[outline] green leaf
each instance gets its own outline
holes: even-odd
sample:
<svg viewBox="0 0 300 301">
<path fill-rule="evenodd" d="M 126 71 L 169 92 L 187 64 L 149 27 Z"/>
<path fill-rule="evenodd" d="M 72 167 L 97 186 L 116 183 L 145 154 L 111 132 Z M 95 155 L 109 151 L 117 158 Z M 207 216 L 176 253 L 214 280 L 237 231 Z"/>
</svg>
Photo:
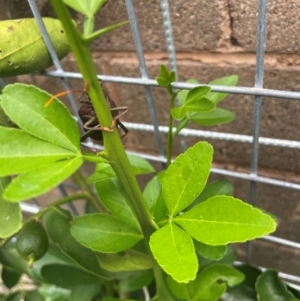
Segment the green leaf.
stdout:
<svg viewBox="0 0 300 301">
<path fill-rule="evenodd" d="M 157 77 L 156 80 L 159 86 L 163 87 L 167 87 L 169 85 L 169 81 L 166 79 L 161 77 Z"/>
<path fill-rule="evenodd" d="M 90 17 L 96 14 L 99 9 L 108 1 L 106 0 L 92 0 L 88 1 L 84 0 L 63 0 L 63 2 L 72 8 L 76 11 L 86 16 L 88 16 Z"/>
<path fill-rule="evenodd" d="M 267 270 L 267 271 L 261 274 L 258 278 L 256 284 L 256 288 L 259 300 L 262 301 L 295 301 L 300 300 L 296 298 L 288 291 L 287 287 L 279 277 L 277 272 L 272 270 Z"/>
<path fill-rule="evenodd" d="M 207 95 L 210 91 L 211 90 L 210 87 L 206 86 L 199 86 L 192 89 L 188 92 L 186 97 L 185 102 L 186 103 L 192 102 L 200 99 Z"/>
<path fill-rule="evenodd" d="M 206 258 L 201 255 L 198 256 L 199 260 L 199 264 L 202 269 L 212 264 L 216 263 L 229 265 L 233 265 L 237 258 L 237 252 L 234 246 L 229 244 L 229 245 L 226 246 L 226 250 L 224 255 L 221 259 L 217 260 L 213 260 Z M 196 241 L 197 240 L 194 240 L 194 244 Z M 196 249 L 196 244 L 195 247 Z"/>
<path fill-rule="evenodd" d="M 187 284 L 177 283 L 172 279 L 170 278 L 167 279 L 168 285 L 172 293 L 177 297 L 181 299 L 192 301 L 204 301 L 208 300 L 213 301 L 218 299 L 225 291 L 227 285 L 232 286 L 236 285 L 244 279 L 244 275 L 240 272 L 232 267 L 225 265 L 219 264 L 215 264 L 207 267 L 200 272 L 195 280 Z"/>
<path fill-rule="evenodd" d="M 70 230 L 72 218 L 70 212 L 61 208 L 51 207 L 43 214 L 43 221 L 48 234 L 51 241 L 55 243 L 69 256 L 75 261 L 83 268 L 93 273 L 98 276 L 103 278 L 110 279 L 111 275 L 101 268 L 99 264 L 95 253 L 78 243 L 71 235 Z"/>
<path fill-rule="evenodd" d="M 252 266 L 246 265 L 242 265 L 240 266 L 235 267 L 245 275 L 245 278 L 243 282 L 238 285 L 231 288 L 228 288 L 226 292 L 222 297 L 221 301 L 238 301 L 242 300 L 249 301 L 257 301 L 257 294 L 255 288 L 255 284 L 258 277 L 261 273 L 259 269 Z"/>
<path fill-rule="evenodd" d="M 130 248 L 135 245 L 138 241 L 142 239 L 140 232 L 124 223 L 112 216 L 104 214 L 89 214 L 77 218 L 73 220 L 71 228 L 71 234 L 81 244 L 95 251 L 107 253 L 116 253 Z"/>
<path fill-rule="evenodd" d="M 25 200 L 29 198 L 37 196 L 53 188 L 66 179 L 80 167 L 82 163 L 82 159 L 79 157 L 68 160 L 65 160 L 53 163 L 43 167 L 24 174 L 20 175 L 12 181 L 10 185 L 8 185 L 3 195 L 4 198 L 10 201 L 20 201 Z"/>
<path fill-rule="evenodd" d="M 23 300 L 28 301 L 45 301 L 45 300 L 41 294 L 40 294 L 38 290 L 33 290 L 31 291 L 27 291 L 25 295 L 25 299 Z M 63 301 L 65 301 L 64 299 Z"/>
<path fill-rule="evenodd" d="M 204 97 L 210 90 L 210 88 L 205 86 L 199 86 L 192 89 L 186 93 L 185 92 L 181 92 L 180 97 L 185 99 L 182 105 L 178 107 L 171 109 L 171 113 L 173 117 L 174 118 L 178 120 L 182 119 L 189 112 L 204 112 L 213 110 L 215 106 L 210 100 L 205 97 Z"/>
<path fill-rule="evenodd" d="M 90 284 L 85 284 L 76 286 L 72 288 L 70 300 L 73 301 L 92 300 L 90 301 L 94 300 L 95 297 L 99 295 L 101 288 L 99 284 L 100 283 L 88 283 Z"/>
<path fill-rule="evenodd" d="M 9 267 L 3 266 L 2 269 L 2 278 L 3 282 L 7 288 L 11 289 L 13 287 L 18 283 L 20 278 L 22 274 L 18 271 Z"/>
<path fill-rule="evenodd" d="M 15 204 L 5 201 L 2 196 L 3 192 L 5 188 L 10 182 L 10 177 L 6 177 L 4 178 L 0 178 L 0 238 L 7 238 L 19 231 L 22 227 L 22 216 L 21 209 L 19 204 Z"/>
<path fill-rule="evenodd" d="M 186 211 L 197 205 L 202 202 L 214 196 L 219 195 L 228 195 L 228 196 L 232 195 L 233 190 L 233 186 L 231 182 L 225 179 L 220 179 L 222 180 L 217 180 L 205 186 L 205 187 L 201 193 L 196 199 L 186 210 Z"/>
<path fill-rule="evenodd" d="M 0 56 L 0 77 L 5 77 L 42 71 L 53 65 L 52 60 L 47 49 L 39 28 L 35 18 L 26 18 L 28 19 L 10 20 L 0 21 L 1 58 Z M 60 21 L 52 18 L 43 18 L 43 21 L 59 59 L 60 59 L 67 55 L 70 50 L 70 47 L 64 30 Z"/>
<path fill-rule="evenodd" d="M 48 265 L 55 264 L 65 265 L 77 268 L 81 269 L 80 268 L 80 266 L 70 257 L 66 254 L 57 246 L 51 243 L 50 243 L 48 249 L 46 253 L 43 257 L 36 261 L 34 263 L 31 269 L 34 279 L 39 282 L 46 283 L 47 283 L 47 281 L 42 275 L 42 269 L 43 267 Z"/>
<path fill-rule="evenodd" d="M 48 282 L 64 288 L 71 289 L 77 286 L 84 285 L 95 284 L 99 284 L 101 280 L 93 275 L 75 267 L 59 264 L 51 264 L 45 265 L 42 269 L 42 275 Z"/>
<path fill-rule="evenodd" d="M 215 105 L 208 99 L 204 97 L 199 98 L 190 100 L 186 102 L 181 106 L 171 109 L 171 113 L 174 119 L 179 120 L 180 120 L 186 116 L 188 112 L 205 112 L 212 111 L 215 107 Z"/>
<path fill-rule="evenodd" d="M 194 243 L 195 248 L 197 252 L 198 253 L 205 258 L 207 258 L 214 261 L 219 260 L 224 257 L 226 250 L 226 246 L 211 246 L 200 242 L 195 240 Z"/>
<path fill-rule="evenodd" d="M 192 239 L 187 233 L 174 224 L 170 223 L 151 234 L 150 240 L 150 248 L 154 257 L 165 272 L 178 282 L 183 282 L 185 283 L 195 279 L 198 268 L 198 261 L 196 256 Z"/>
<path fill-rule="evenodd" d="M 190 90 L 184 89 L 183 89 L 179 91 L 177 95 L 178 96 L 178 100 L 179 104 L 183 105 L 186 100 L 187 94 L 188 94 Z M 198 84 L 200 83 L 196 80 L 194 79 L 190 79 L 185 82 L 188 83 Z"/>
<path fill-rule="evenodd" d="M 139 156 L 129 154 L 127 155 L 133 171 L 135 175 L 141 175 L 155 172 L 155 170 L 149 162 L 145 159 Z M 111 166 L 107 163 L 99 163 L 97 165 L 95 173 L 94 173 L 86 180 L 90 183 L 91 183 L 108 179 L 116 178 L 117 177 L 114 171 Z"/>
<path fill-rule="evenodd" d="M 47 107 L 45 107 L 45 103 L 51 98 L 51 94 L 33 86 L 17 83 L 5 87 L 1 96 L 1 104 L 3 109 L 10 119 L 22 129 L 32 135 L 36 137 L 71 151 L 79 153 L 80 147 L 80 138 L 78 128 L 76 123 L 69 111 L 62 102 L 57 100 L 53 102 Z"/>
<path fill-rule="evenodd" d="M 120 281 L 119 284 L 120 291 L 125 292 L 130 292 L 135 291 L 142 288 L 142 287 L 147 286 L 153 281 L 153 273 L 150 269 L 150 271 L 146 271 L 141 274 L 133 275 L 126 278 Z"/>
<path fill-rule="evenodd" d="M 159 77 L 164 78 L 162 79 L 168 80 L 169 78 L 169 72 L 165 66 L 163 65 L 161 65 L 160 68 L 160 72 Z"/>
<path fill-rule="evenodd" d="M 53 285 L 43 284 L 39 286 L 38 290 L 40 294 L 44 297 L 45 301 L 70 301 L 71 290 L 61 288 Z"/>
<path fill-rule="evenodd" d="M 1 102 L 0 104 L 0 126 L 3 126 L 7 127 L 11 126 L 11 124 L 8 117 L 4 112 L 1 106 Z M 0 89 L 0 94 L 1 92 L 1 87 Z"/>
<path fill-rule="evenodd" d="M 169 280 L 168 284 L 170 283 L 172 288 L 171 291 L 176 287 L 176 294 L 180 293 L 179 289 L 182 288 L 182 292 L 184 292 L 189 295 L 189 300 L 194 301 L 217 300 L 225 291 L 227 285 L 232 286 L 236 285 L 244 280 L 244 275 L 233 267 L 221 264 L 215 264 L 207 267 L 200 272 L 197 277 L 195 281 L 185 284 L 185 287 L 179 286 L 175 286 L 174 282 Z"/>
<path fill-rule="evenodd" d="M 162 191 L 163 197 L 169 212 L 170 216 L 174 216 L 193 202 L 203 189 L 207 181 L 210 171 L 213 153 L 213 149 L 211 145 L 205 142 L 198 142 L 184 153 L 178 156 L 172 164 L 168 168 L 164 177 L 162 185 Z"/>
<path fill-rule="evenodd" d="M 238 76 L 236 75 L 232 75 L 228 76 L 213 80 L 214 81 L 209 82 L 209 85 L 228 86 L 234 86 L 237 84 L 238 80 Z M 211 92 L 207 94 L 207 98 L 208 98 L 216 104 L 218 103 L 225 98 L 228 94 L 229 93 Z"/>
<path fill-rule="evenodd" d="M 238 199 L 228 196 L 215 196 L 199 204 L 189 211 L 173 219 L 173 221 L 184 229 L 195 239 L 201 242 L 211 245 L 221 245 L 236 242 L 242 242 L 266 235 L 274 231 L 276 227 L 276 222 L 272 217 L 264 212 L 245 203 Z"/>
<path fill-rule="evenodd" d="M 167 212 L 167 208 L 163 199 L 162 194 L 162 190 L 160 182 L 158 176 L 155 176 L 148 182 L 143 192 L 143 195 L 147 205 L 154 218 L 156 222 L 158 222 L 162 220 L 166 217 Z"/>
<path fill-rule="evenodd" d="M 129 271 L 146 270 L 152 268 L 152 262 L 151 258 L 147 255 L 143 253 L 131 249 L 126 251 L 119 254 L 120 253 L 114 254 L 108 254 L 98 253 L 96 254 L 101 267 L 111 272 L 122 272 Z"/>
<path fill-rule="evenodd" d="M 4 176 L 7 175 L 12 175 L 31 171 L 59 160 L 71 158 L 77 155 L 75 153 L 34 137 L 19 129 L 0 127 L 0 175 Z"/>
<path fill-rule="evenodd" d="M 211 126 L 228 123 L 235 119 L 235 115 L 233 112 L 220 108 L 214 108 L 214 109 L 208 112 L 203 112 L 193 113 L 189 114 L 187 118 L 198 125 L 203 126 Z"/>
<path fill-rule="evenodd" d="M 169 74 L 169 79 L 170 83 L 175 82 L 176 78 L 176 73 L 173 71 L 172 70 Z"/>
<path fill-rule="evenodd" d="M 130 226 L 140 231 L 140 226 L 135 215 L 130 207 L 130 201 L 128 197 L 119 180 L 120 179 L 106 179 L 108 180 L 99 181 L 95 183 L 95 187 L 100 198 L 102 202 L 111 213 L 115 216 L 121 221 Z"/>
</svg>

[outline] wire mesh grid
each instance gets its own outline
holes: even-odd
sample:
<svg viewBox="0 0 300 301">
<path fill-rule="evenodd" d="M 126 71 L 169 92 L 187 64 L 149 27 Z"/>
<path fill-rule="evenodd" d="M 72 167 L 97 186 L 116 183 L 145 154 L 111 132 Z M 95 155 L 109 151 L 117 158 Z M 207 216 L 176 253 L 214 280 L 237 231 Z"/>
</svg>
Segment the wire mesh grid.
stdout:
<svg viewBox="0 0 300 301">
<path fill-rule="evenodd" d="M 249 202 L 255 205 L 255 192 L 257 183 L 264 183 L 270 185 L 280 186 L 290 189 L 300 190 L 300 184 L 292 182 L 279 180 L 269 177 L 258 176 L 259 145 L 267 145 L 287 148 L 300 149 L 300 141 L 289 140 L 260 137 L 260 126 L 262 99 L 264 97 L 284 98 L 292 100 L 296 100 L 300 98 L 300 92 L 287 91 L 263 88 L 264 76 L 264 60 L 266 39 L 267 19 L 267 0 L 258 0 L 258 6 L 257 39 L 256 59 L 255 82 L 254 87 L 235 87 L 211 86 L 211 90 L 215 92 L 223 92 L 232 94 L 249 95 L 254 97 L 253 130 L 253 135 L 245 135 L 189 129 L 182 130 L 180 134 L 182 137 L 189 136 L 199 137 L 207 139 L 211 138 L 216 139 L 233 141 L 251 144 L 252 148 L 251 157 L 251 171 L 247 173 L 236 172 L 219 168 L 212 168 L 212 173 L 250 181 Z M 124 122 L 127 128 L 142 131 L 149 131 L 154 132 L 157 145 L 158 155 L 140 154 L 139 155 L 151 161 L 160 162 L 165 162 L 163 143 L 161 137 L 161 133 L 167 133 L 167 127 L 159 125 L 157 119 L 151 90 L 151 86 L 157 86 L 156 80 L 149 78 L 134 7 L 132 0 L 125 0 L 126 6 L 139 64 L 140 72 L 140 77 L 136 78 L 106 75 L 102 74 L 98 76 L 102 81 L 107 82 L 141 85 L 144 89 L 152 122 L 152 125 L 147 124 Z M 74 72 L 68 72 L 63 69 L 55 52 L 45 28 L 36 4 L 34 0 L 28 0 L 30 6 L 33 14 L 39 26 L 55 67 L 55 71 L 45 71 L 42 76 L 56 77 L 60 78 L 66 90 L 70 89 L 67 79 L 78 78 L 82 78 L 81 74 Z M 172 28 L 168 0 L 161 0 L 160 2 L 168 54 L 171 69 L 177 73 L 177 66 L 175 50 L 172 33 Z M 273 236 L 267 236 L 262 239 L 273 243 L 295 249 L 300 249 L 300 243 L 285 239 Z M 36 213 L 40 208 L 38 204 L 21 203 L 22 211 L 30 213 Z M 278 273 L 282 278 L 286 280 L 295 282 L 300 284 L 300 277 L 293 275 L 282 273 Z M 177 81 L 172 85 L 176 88 L 192 89 L 195 85 Z M 249 264 L 251 260 L 252 245 L 248 242 L 246 260 Z M 66 187 L 64 183 L 58 187 L 59 191 L 62 196 L 66 196 Z M 73 108 L 76 112 L 77 105 L 71 94 L 67 95 Z M 78 211 L 71 205 L 70 209 L 75 216 Z M 89 145 L 95 147 L 90 141 Z"/>
</svg>

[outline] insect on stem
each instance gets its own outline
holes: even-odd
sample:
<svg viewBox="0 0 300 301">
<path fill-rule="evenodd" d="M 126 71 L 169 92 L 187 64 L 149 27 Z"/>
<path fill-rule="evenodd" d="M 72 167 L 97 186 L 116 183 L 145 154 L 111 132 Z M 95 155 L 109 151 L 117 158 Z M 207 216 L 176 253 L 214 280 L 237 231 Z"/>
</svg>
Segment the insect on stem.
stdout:
<svg viewBox="0 0 300 301">
<path fill-rule="evenodd" d="M 78 101 L 82 104 L 78 111 L 78 114 L 83 124 L 83 129 L 85 132 L 83 136 L 81 136 L 81 142 L 89 137 L 97 141 L 103 142 L 103 138 L 102 131 L 112 132 L 115 125 L 119 126 L 124 132 L 121 138 L 125 137 L 129 131 L 125 126 L 119 119 L 123 115 L 128 111 L 128 107 L 117 107 L 114 101 L 110 97 L 107 92 L 104 91 L 105 97 L 113 118 L 112 124 L 108 127 L 101 126 L 91 101 L 88 94 L 88 85 L 85 83 L 83 90 L 71 90 L 58 93 L 54 95 L 46 102 L 44 106 L 46 107 L 50 105 L 55 98 L 66 95 L 70 93 L 81 93 L 80 98 L 79 96 Z"/>
</svg>

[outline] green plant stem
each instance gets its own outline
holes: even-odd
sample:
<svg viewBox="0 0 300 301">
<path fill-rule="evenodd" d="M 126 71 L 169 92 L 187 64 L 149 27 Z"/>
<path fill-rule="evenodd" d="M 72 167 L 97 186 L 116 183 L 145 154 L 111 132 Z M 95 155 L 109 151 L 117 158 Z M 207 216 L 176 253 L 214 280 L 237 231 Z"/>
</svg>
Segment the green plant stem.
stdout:
<svg viewBox="0 0 300 301">
<path fill-rule="evenodd" d="M 169 123 L 168 127 L 169 127 L 167 143 L 167 152 L 166 157 L 167 155 L 167 160 L 166 167 L 168 167 L 171 163 L 172 156 L 173 138 L 174 138 L 173 133 L 173 125 L 174 121 L 171 112 L 171 110 L 174 106 L 176 95 L 176 93 L 172 93 L 171 96 L 170 102 L 169 117 Z"/>
<path fill-rule="evenodd" d="M 86 36 L 92 33 L 94 29 L 95 18 L 94 17 L 90 17 L 89 15 L 89 17 L 85 16 L 84 18 L 84 22 L 83 31 L 84 36 Z"/>
<path fill-rule="evenodd" d="M 73 179 L 80 189 L 84 191 L 89 195 L 88 200 L 94 209 L 98 212 L 104 213 L 108 211 L 107 210 L 105 206 L 103 205 L 95 194 L 90 186 L 86 181 L 82 174 L 78 169 L 72 176 Z"/>
<path fill-rule="evenodd" d="M 68 38 L 71 48 L 76 59 L 84 80 L 88 86 L 88 92 L 98 119 L 103 127 L 109 128 L 112 124 L 112 116 L 105 98 L 103 91 L 100 86 L 97 76 L 96 70 L 89 49 L 89 43 L 85 41 L 78 30 L 72 22 L 71 17 L 66 7 L 62 1 L 52 0 L 51 3 L 58 17 L 62 22 Z M 140 224 L 146 242 L 148 243 L 150 236 L 153 232 L 156 225 L 152 220 L 152 216 L 144 200 L 138 184 L 134 175 L 128 159 L 116 128 L 111 132 L 103 131 L 105 153 L 108 160 L 115 172 L 128 196 Z"/>
</svg>

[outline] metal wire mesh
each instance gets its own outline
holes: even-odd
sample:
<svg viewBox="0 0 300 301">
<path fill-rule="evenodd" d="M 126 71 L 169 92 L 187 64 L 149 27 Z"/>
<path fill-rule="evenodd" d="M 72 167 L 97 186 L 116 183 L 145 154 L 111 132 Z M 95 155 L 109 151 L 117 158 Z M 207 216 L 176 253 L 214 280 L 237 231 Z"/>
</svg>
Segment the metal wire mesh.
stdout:
<svg viewBox="0 0 300 301">
<path fill-rule="evenodd" d="M 265 177 L 257 175 L 259 152 L 260 145 L 269 145 L 278 147 L 300 149 L 300 141 L 296 141 L 263 137 L 260 137 L 260 125 L 262 97 L 272 97 L 279 98 L 283 97 L 292 101 L 300 99 L 300 92 L 296 92 L 268 89 L 263 89 L 264 71 L 264 59 L 266 39 L 267 19 L 267 0 L 258 0 L 258 15 L 256 61 L 255 82 L 254 87 L 233 87 L 211 86 L 211 90 L 215 92 L 222 92 L 234 94 L 249 95 L 254 96 L 253 131 L 252 136 L 190 129 L 183 129 L 179 135 L 235 141 L 243 143 L 250 143 L 252 147 L 251 158 L 251 171 L 247 173 L 235 172 L 223 169 L 213 168 L 212 171 L 214 173 L 242 179 L 250 182 L 249 201 L 255 205 L 256 193 L 256 183 L 262 183 L 284 187 L 290 189 L 300 190 L 300 184 L 287 181 L 278 180 L 270 177 Z M 140 85 L 144 87 L 152 123 L 152 125 L 126 122 L 125 124 L 127 128 L 142 131 L 149 131 L 154 132 L 158 151 L 158 156 L 153 156 L 146 154 L 138 154 L 150 160 L 160 162 L 165 162 L 164 149 L 160 134 L 167 132 L 167 127 L 159 125 L 157 119 L 151 90 L 151 86 L 157 86 L 156 80 L 149 78 L 133 3 L 131 0 L 125 0 L 127 10 L 139 63 L 141 77 L 137 78 L 114 76 L 100 74 L 99 79 L 109 82 Z M 52 46 L 44 26 L 40 15 L 34 0 L 28 0 L 33 14 L 37 21 L 52 59 L 55 67 L 55 71 L 48 71 L 42 74 L 43 76 L 60 77 L 66 90 L 70 89 L 67 79 L 76 78 L 81 78 L 81 74 L 74 72 L 68 72 L 63 69 Z M 168 0 L 162 0 L 160 1 L 169 61 L 172 70 L 177 71 L 176 53 L 173 41 L 171 19 L 169 9 Z M 300 249 L 300 244 L 292 241 L 272 236 L 268 236 L 263 239 L 274 243 L 296 249 Z M 32 205 L 24 202 L 21 206 L 23 211 L 31 213 L 36 213 L 39 209 L 38 205 Z M 279 273 L 281 277 L 287 280 L 300 282 L 300 277 L 282 273 Z M 195 85 L 177 81 L 174 85 L 175 88 L 183 88 L 190 89 Z M 71 94 L 68 94 L 69 99 L 75 112 L 77 111 L 77 105 Z M 247 262 L 251 262 L 251 244 L 249 243 L 247 249 Z M 59 189 L 63 197 L 67 194 L 62 184 Z M 74 214 L 77 214 L 76 208 L 70 207 Z"/>
</svg>

